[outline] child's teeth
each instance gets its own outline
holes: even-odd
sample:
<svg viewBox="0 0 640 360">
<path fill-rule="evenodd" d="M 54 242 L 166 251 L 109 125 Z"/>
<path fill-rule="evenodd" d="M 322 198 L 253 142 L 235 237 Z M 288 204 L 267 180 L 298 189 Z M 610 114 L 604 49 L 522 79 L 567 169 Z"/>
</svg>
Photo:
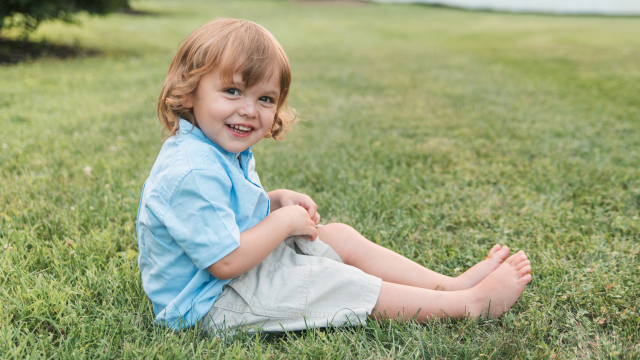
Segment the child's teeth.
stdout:
<svg viewBox="0 0 640 360">
<path fill-rule="evenodd" d="M 245 131 L 245 132 L 250 130 L 251 129 L 250 127 L 246 127 L 237 125 L 231 125 L 232 128 L 237 129 L 235 130 Z"/>
</svg>

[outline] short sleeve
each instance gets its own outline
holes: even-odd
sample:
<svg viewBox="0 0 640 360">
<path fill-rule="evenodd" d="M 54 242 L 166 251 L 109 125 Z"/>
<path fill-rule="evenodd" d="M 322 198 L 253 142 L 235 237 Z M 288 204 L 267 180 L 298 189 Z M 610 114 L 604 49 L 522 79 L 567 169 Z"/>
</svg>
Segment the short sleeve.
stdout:
<svg viewBox="0 0 640 360">
<path fill-rule="evenodd" d="M 177 187 L 173 195 L 167 212 L 163 220 L 169 233 L 191 259 L 199 269 L 205 269 L 226 256 L 240 246 L 240 232 L 236 222 L 235 215 L 230 206 L 230 195 L 232 183 L 225 172 L 212 170 L 193 170 L 185 176 Z"/>
</svg>

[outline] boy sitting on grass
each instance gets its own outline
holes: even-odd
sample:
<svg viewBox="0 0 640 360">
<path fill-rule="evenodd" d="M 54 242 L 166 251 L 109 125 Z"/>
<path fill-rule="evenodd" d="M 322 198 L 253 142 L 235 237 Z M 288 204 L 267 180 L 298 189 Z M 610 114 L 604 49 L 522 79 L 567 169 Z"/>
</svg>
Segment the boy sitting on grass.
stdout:
<svg viewBox="0 0 640 360">
<path fill-rule="evenodd" d="M 281 139 L 296 119 L 286 104 L 292 78 L 289 62 L 282 48 L 272 35 L 261 26 L 246 20 L 222 19 L 207 23 L 191 34 L 181 45 L 173 59 L 158 104 L 159 119 L 172 136 L 166 140 L 143 188 L 137 222 L 139 253 L 138 261 L 145 292 L 152 301 L 157 321 L 176 329 L 192 326 L 198 322 L 208 330 L 243 328 L 249 330 L 281 331 L 366 322 L 367 316 L 405 319 L 414 316 L 421 323 L 435 317 L 498 316 L 515 303 L 531 279 L 531 264 L 522 250 L 512 256 L 506 246 L 494 245 L 487 258 L 456 278 L 441 275 L 368 240 L 351 227 L 343 224 L 319 225 L 320 219 L 315 202 L 307 195 L 284 189 L 265 192 L 255 170 L 252 146 L 264 138 Z"/>
</svg>

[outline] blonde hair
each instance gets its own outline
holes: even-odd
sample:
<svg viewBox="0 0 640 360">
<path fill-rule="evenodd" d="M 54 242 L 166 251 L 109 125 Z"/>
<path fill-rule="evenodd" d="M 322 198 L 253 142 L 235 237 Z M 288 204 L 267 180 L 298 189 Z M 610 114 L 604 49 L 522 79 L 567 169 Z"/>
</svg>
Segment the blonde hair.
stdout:
<svg viewBox="0 0 640 360">
<path fill-rule="evenodd" d="M 219 73 L 223 83 L 233 83 L 233 73 L 241 72 L 244 85 L 248 87 L 269 79 L 273 72 L 274 67 L 280 71 L 280 94 L 277 104 L 276 113 L 272 127 L 264 137 L 272 137 L 277 140 L 283 139 L 296 119 L 295 112 L 287 105 L 287 98 L 291 82 L 291 72 L 288 59 L 279 43 L 265 28 L 251 21 L 234 19 L 218 19 L 205 24 L 190 34 L 180 46 L 173 58 L 158 101 L 157 108 L 159 120 L 173 136 L 179 127 L 178 119 L 182 118 L 197 126 L 192 108 L 187 108 L 183 105 L 194 93 L 202 76 L 216 69 Z"/>
</svg>

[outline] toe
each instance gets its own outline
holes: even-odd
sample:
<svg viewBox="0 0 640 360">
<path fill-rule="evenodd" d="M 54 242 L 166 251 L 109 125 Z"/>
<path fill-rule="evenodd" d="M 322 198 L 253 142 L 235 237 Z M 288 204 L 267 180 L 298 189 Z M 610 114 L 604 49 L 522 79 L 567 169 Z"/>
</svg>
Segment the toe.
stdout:
<svg viewBox="0 0 640 360">
<path fill-rule="evenodd" d="M 491 249 L 488 254 L 488 258 L 490 258 L 497 252 L 501 249 L 501 247 L 498 243 L 491 248 Z"/>
<path fill-rule="evenodd" d="M 519 279 L 518 278 L 518 282 L 525 285 L 529 283 L 532 279 L 532 278 L 531 274 L 527 274 L 525 275 Z"/>
<path fill-rule="evenodd" d="M 529 260 L 526 260 L 522 261 L 515 266 L 515 270 L 518 271 L 520 270 L 524 267 L 530 265 L 530 261 Z"/>
<path fill-rule="evenodd" d="M 526 255 L 523 253 L 518 252 L 513 258 L 511 262 L 512 266 L 516 266 L 525 261 L 528 261 Z"/>
<path fill-rule="evenodd" d="M 525 266 L 517 272 L 518 276 L 518 277 L 522 277 L 531 272 L 531 270 L 532 270 L 530 265 L 527 265 Z"/>
<path fill-rule="evenodd" d="M 505 262 L 510 264 L 515 262 L 516 263 L 520 261 L 521 254 L 518 251 L 518 253 L 511 255 L 507 260 L 506 258 Z"/>
<path fill-rule="evenodd" d="M 506 247 L 502 247 L 495 253 L 494 258 L 497 258 L 503 261 L 509 256 L 509 251 L 508 247 L 504 246 Z"/>
</svg>

